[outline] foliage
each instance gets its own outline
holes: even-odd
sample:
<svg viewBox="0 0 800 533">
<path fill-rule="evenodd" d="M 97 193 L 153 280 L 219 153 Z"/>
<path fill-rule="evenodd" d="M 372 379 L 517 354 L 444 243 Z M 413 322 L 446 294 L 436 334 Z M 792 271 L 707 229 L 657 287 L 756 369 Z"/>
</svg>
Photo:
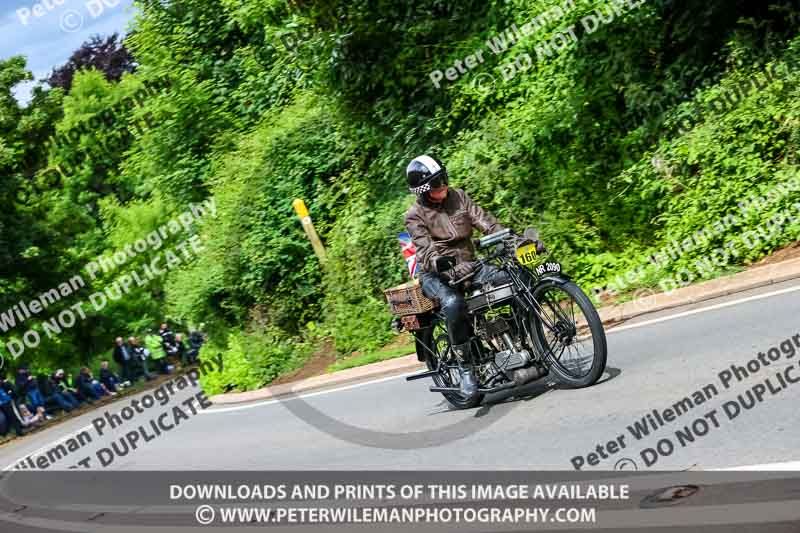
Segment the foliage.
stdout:
<svg viewBox="0 0 800 533">
<path fill-rule="evenodd" d="M 569 6 L 563 0 L 452 2 L 413 0 L 286 2 L 282 0 L 185 0 L 180 2 L 138 1 L 140 12 L 123 46 L 133 55 L 125 75 L 109 75 L 111 51 L 103 61 L 79 63 L 69 90 L 37 88 L 31 105 L 21 109 L 10 94 L 13 85 L 31 78 L 21 57 L 0 62 L 0 272 L 0 312 L 81 271 L 86 262 L 124 247 L 198 202 L 212 198 L 219 212 L 192 227 L 206 247 L 201 255 L 117 302 L 25 357 L 50 368 L 106 354 L 113 336 L 150 327 L 167 317 L 186 324 L 204 323 L 213 340 L 203 353 L 224 353 L 225 371 L 203 378 L 212 393 L 258 387 L 302 363 L 320 337 L 332 336 L 338 352 L 373 351 L 392 338 L 382 290 L 408 279 L 396 239 L 411 199 L 402 182 L 405 163 L 419 153 L 436 153 L 446 160 L 453 181 L 513 228 L 537 227 L 552 250 L 584 288 L 599 286 L 652 287 L 688 270 L 698 280 L 737 268 L 793 241 L 799 229 L 793 219 L 765 234 L 766 221 L 795 205 L 795 193 L 742 217 L 715 237 L 658 267 L 649 259 L 672 241 L 683 241 L 738 208 L 738 203 L 753 194 L 764 194 L 800 170 L 796 154 L 800 137 L 798 86 L 800 2 L 794 0 L 746 1 L 654 0 L 618 12 L 590 32 L 582 20 L 611 9 L 607 0 L 574 0 L 574 8 L 495 55 L 485 43 L 557 6 Z M 304 198 L 327 249 L 327 264 L 318 262 L 291 207 L 294 198 Z M 435 87 L 429 73 L 449 68 L 481 49 L 485 61 Z M 100 276 L 86 292 L 106 289 L 125 271 L 139 269 L 157 255 L 153 250 L 137 255 L 122 271 Z M 574 25 L 575 41 L 551 56 L 541 53 L 542 45 Z M 728 258 L 708 264 L 709 253 L 727 244 Z M 94 44 L 122 52 L 114 38 Z M 133 98 L 145 86 L 156 87 L 138 102 Z M 489 75 L 495 83 L 481 87 L 477 77 Z M 0 337 L 22 335 L 20 327 Z M 744 242 L 749 231 L 762 237 Z"/>
<path fill-rule="evenodd" d="M 215 366 L 213 371 L 202 374 L 201 381 L 205 392 L 209 395 L 225 392 L 249 390 L 263 386 L 282 374 L 297 369 L 307 358 L 311 349 L 309 344 L 301 342 L 293 342 L 279 333 L 267 331 L 253 334 L 239 332 L 232 334 L 226 339 L 227 345 L 224 349 L 214 342 L 206 344 L 202 347 L 200 355 L 201 360 L 214 358 L 218 353 L 223 353 L 224 364 L 221 373 Z"/>
<path fill-rule="evenodd" d="M 49 85 L 54 88 L 58 87 L 69 93 L 72 86 L 74 76 L 79 70 L 92 68 L 102 72 L 108 81 L 119 81 L 125 73 L 132 73 L 135 69 L 135 62 L 119 37 L 117 32 L 103 39 L 98 35 L 93 36 L 71 55 L 67 63 L 55 69 L 46 80 Z"/>
</svg>

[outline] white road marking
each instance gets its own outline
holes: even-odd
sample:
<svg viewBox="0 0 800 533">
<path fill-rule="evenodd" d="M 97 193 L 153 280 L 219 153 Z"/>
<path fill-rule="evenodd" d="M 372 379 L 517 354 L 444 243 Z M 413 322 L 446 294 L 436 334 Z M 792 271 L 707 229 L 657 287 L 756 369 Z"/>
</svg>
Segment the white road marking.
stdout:
<svg viewBox="0 0 800 533">
<path fill-rule="evenodd" d="M 789 461 L 791 462 L 771 463 L 724 468 L 717 470 L 726 471 L 764 471 L 777 472 L 800 471 L 800 461 Z"/>
<path fill-rule="evenodd" d="M 633 324 L 621 326 L 607 330 L 606 334 L 637 328 L 696 314 L 715 310 L 752 301 L 793 292 L 800 291 L 800 285 L 788 288 L 708 306 L 703 308 L 683 312 Z M 272 399 L 261 402 L 239 406 L 207 410 L 203 411 L 199 414 L 212 414 L 236 411 L 274 404 L 298 398 L 302 399 L 324 394 L 343 391 L 396 379 L 417 373 L 413 372 L 359 383 L 352 385 L 306 394 L 302 394 L 292 398 L 280 399 Z"/>
<path fill-rule="evenodd" d="M 800 285 L 767 293 L 751 296 L 698 309 L 683 312 L 655 319 L 648 320 L 633 324 L 620 326 L 607 331 L 607 333 L 617 332 L 658 323 L 696 314 L 715 310 L 752 301 L 793 292 L 800 291 Z"/>
<path fill-rule="evenodd" d="M 76 435 L 93 427 L 94 425 L 90 424 L 74 431 L 59 439 L 53 442 L 49 443 L 34 451 L 29 453 L 27 453 L 4 468 L 2 471 L 12 470 L 15 466 L 27 457 L 34 457 L 38 455 L 43 451 L 53 448 L 63 443 Z"/>
<path fill-rule="evenodd" d="M 798 291 L 800 291 L 800 285 L 784 289 L 747 297 L 659 318 L 614 328 L 607 330 L 607 334 L 650 325 L 744 303 Z M 417 373 L 416 371 L 353 384 L 341 387 L 304 394 L 289 398 L 275 399 L 239 406 L 206 410 L 202 410 L 198 414 L 213 414 L 237 411 L 275 404 L 296 399 L 303 399 L 321 395 L 344 391 L 367 386 L 405 377 Z M 800 461 L 796 462 L 778 463 L 737 467 L 733 467 L 727 470 L 768 470 L 773 469 L 779 471 L 800 470 Z M 9 471 L 25 457 L 37 455 L 43 450 L 53 447 L 67 440 L 79 432 L 92 427 L 91 424 L 33 452 L 25 455 L 4 468 L 3 471 Z"/>
<path fill-rule="evenodd" d="M 13 470 L 15 466 L 24 460 L 29 457 L 33 458 L 39 455 L 44 451 L 55 447 L 76 436 L 80 433 L 88 430 L 94 427 L 94 424 L 90 424 L 71 432 L 57 440 L 47 444 L 30 453 L 27 453 L 15 460 L 2 469 L 3 472 Z M 193 397 L 191 398 L 193 406 L 197 400 Z M 198 414 L 204 412 L 198 410 Z M 87 415 L 92 413 L 88 412 Z"/>
<path fill-rule="evenodd" d="M 394 375 L 374 380 L 367 381 L 331 389 L 324 390 L 306 394 L 302 394 L 287 398 L 272 399 L 261 402 L 239 406 L 206 410 L 201 411 L 199 414 L 212 414 L 242 410 L 274 404 L 295 399 L 303 399 L 321 395 L 353 389 L 384 382 L 395 379 L 401 378 L 418 373 L 418 371 L 398 375 Z"/>
</svg>

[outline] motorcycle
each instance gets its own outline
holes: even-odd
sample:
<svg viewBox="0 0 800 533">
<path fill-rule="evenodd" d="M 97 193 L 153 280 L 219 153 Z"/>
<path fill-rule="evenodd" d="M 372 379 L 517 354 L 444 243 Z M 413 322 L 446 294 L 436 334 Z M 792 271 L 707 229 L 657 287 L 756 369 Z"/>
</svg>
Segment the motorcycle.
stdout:
<svg viewBox="0 0 800 533">
<path fill-rule="evenodd" d="M 436 302 L 426 301 L 417 283 L 414 287 L 418 294 L 407 297 L 413 284 L 407 284 L 404 302 L 421 301 L 425 311 L 403 316 L 398 321 L 415 336 L 418 357 L 426 362 L 428 371 L 406 377 L 408 381 L 430 378 L 435 382 L 429 391 L 441 393 L 452 406 L 463 409 L 478 406 L 487 394 L 515 388 L 549 375 L 568 387 L 579 388 L 590 386 L 597 382 L 605 370 L 607 355 L 605 332 L 597 311 L 588 297 L 563 271 L 560 263 L 550 259 L 549 254 L 537 254 L 538 235 L 530 227 L 519 237 L 508 229 L 482 238 L 475 243 L 479 252 L 495 247 L 478 260 L 481 265 L 493 265 L 506 274 L 504 283 L 477 285 L 466 291 L 465 298 L 473 333 L 471 340 L 472 361 L 465 361 L 452 349 L 444 316 L 437 307 Z M 467 363 L 473 365 L 479 386 L 477 396 L 465 397 L 460 394 L 460 368 Z M 480 268 L 471 274 L 449 283 L 454 287 L 463 286 Z M 395 311 L 402 306 L 392 305 Z"/>
</svg>

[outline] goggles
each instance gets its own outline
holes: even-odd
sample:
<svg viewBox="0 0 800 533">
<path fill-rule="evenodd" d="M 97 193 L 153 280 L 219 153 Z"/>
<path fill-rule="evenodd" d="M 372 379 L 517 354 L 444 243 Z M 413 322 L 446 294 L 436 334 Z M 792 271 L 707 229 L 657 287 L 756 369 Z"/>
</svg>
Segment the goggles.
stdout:
<svg viewBox="0 0 800 533">
<path fill-rule="evenodd" d="M 433 189 L 438 189 L 448 185 L 447 175 L 443 172 L 441 172 L 431 178 L 428 182 L 418 187 L 410 188 L 411 192 L 418 195 L 423 194 Z"/>
</svg>

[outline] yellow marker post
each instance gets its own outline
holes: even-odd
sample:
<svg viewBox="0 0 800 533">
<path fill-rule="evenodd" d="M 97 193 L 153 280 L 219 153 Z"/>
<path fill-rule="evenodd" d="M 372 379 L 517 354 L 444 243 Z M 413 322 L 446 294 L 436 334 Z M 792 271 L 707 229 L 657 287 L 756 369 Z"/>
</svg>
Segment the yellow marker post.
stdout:
<svg viewBox="0 0 800 533">
<path fill-rule="evenodd" d="M 301 199 L 295 199 L 292 204 L 297 214 L 301 221 L 304 230 L 310 242 L 315 253 L 322 264 L 326 263 L 327 258 L 326 251 L 314 227 L 308 210 L 303 200 Z"/>
</svg>

